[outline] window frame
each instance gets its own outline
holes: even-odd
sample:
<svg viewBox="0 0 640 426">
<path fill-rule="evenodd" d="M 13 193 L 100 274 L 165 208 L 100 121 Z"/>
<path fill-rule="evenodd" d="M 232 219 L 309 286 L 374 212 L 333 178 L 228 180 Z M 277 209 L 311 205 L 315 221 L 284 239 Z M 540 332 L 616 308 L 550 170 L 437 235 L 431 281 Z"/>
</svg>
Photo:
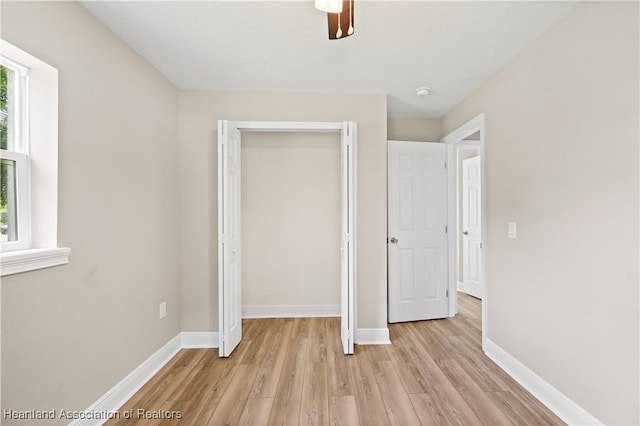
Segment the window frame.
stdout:
<svg viewBox="0 0 640 426">
<path fill-rule="evenodd" d="M 0 251 L 5 252 L 28 249 L 32 246 L 31 233 L 30 190 L 29 129 L 29 68 L 11 59 L 4 54 L 0 54 L 0 64 L 15 73 L 13 105 L 13 133 L 12 144 L 8 142 L 7 149 L 0 149 L 0 158 L 14 162 L 15 192 L 16 204 L 15 202 L 17 236 L 17 240 L 0 243 Z"/>
<path fill-rule="evenodd" d="M 22 98 L 20 108 L 28 113 L 28 121 L 25 113 L 21 117 L 19 142 L 9 150 L 0 150 L 2 156 L 17 158 L 21 164 L 20 171 L 23 177 L 16 176 L 16 185 L 21 184 L 22 202 L 28 201 L 28 206 L 20 210 L 28 216 L 21 218 L 22 226 L 29 225 L 30 236 L 23 248 L 15 247 L 9 251 L 6 243 L 0 244 L 0 276 L 4 277 L 10 275 L 63 265 L 69 263 L 71 248 L 58 246 L 58 107 L 59 87 L 58 70 L 35 56 L 0 38 L 0 49 L 3 59 L 3 65 L 9 64 L 12 69 L 23 67 L 27 71 L 21 80 L 24 87 L 20 91 Z"/>
</svg>

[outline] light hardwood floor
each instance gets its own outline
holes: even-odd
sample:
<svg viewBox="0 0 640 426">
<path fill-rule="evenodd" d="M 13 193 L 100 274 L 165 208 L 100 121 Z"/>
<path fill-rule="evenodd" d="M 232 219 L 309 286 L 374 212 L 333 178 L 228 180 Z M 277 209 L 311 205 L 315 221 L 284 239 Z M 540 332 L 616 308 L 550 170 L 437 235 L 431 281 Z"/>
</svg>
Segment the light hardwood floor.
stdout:
<svg viewBox="0 0 640 426">
<path fill-rule="evenodd" d="M 480 301 L 459 293 L 459 313 L 456 318 L 389 325 L 392 345 L 356 346 L 353 357 L 341 354 L 338 318 L 307 318 L 243 320 L 244 339 L 228 359 L 219 359 L 217 349 L 183 349 L 153 378 L 120 409 L 121 419 L 109 421 L 108 425 L 143 424 L 161 424 L 322 425 L 450 425 L 558 425 L 565 424 L 528 393 L 482 353 L 480 345 Z M 149 417 L 172 411 L 181 412 L 181 419 L 164 420 L 138 418 L 138 409 L 146 410 Z M 131 419 L 124 419 L 124 412 L 134 413 Z"/>
</svg>

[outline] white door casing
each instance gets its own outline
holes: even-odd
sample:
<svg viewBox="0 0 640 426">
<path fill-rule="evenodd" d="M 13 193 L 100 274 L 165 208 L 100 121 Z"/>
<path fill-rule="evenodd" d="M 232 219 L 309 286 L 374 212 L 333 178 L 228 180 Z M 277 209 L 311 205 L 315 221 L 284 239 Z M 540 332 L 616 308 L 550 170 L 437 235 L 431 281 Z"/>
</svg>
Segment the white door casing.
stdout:
<svg viewBox="0 0 640 426">
<path fill-rule="evenodd" d="M 446 232 L 447 220 L 447 194 L 446 145 L 439 143 L 388 141 L 388 237 L 389 289 L 388 322 L 396 322 L 443 318 L 448 316 L 448 240 Z"/>
<path fill-rule="evenodd" d="M 462 249 L 463 277 L 460 290 L 481 299 L 483 295 L 482 287 L 481 254 L 482 229 L 481 224 L 481 169 L 480 156 L 461 161 L 463 169 L 462 194 Z"/>
<path fill-rule="evenodd" d="M 246 122 L 219 120 L 218 125 L 218 260 L 219 357 L 228 357 L 242 339 L 241 304 L 241 184 L 240 178 L 241 131 L 274 132 L 341 132 L 341 207 L 342 227 L 341 234 L 341 336 L 344 354 L 353 354 L 354 349 L 356 290 L 356 204 L 357 124 L 353 122 Z"/>
<path fill-rule="evenodd" d="M 241 167 L 241 133 L 236 127 L 230 126 L 226 120 L 218 123 L 218 199 L 219 213 L 218 217 L 219 237 L 218 249 L 219 297 L 219 356 L 228 357 L 239 343 L 242 337 L 241 302 L 241 183 L 240 175 Z"/>
</svg>

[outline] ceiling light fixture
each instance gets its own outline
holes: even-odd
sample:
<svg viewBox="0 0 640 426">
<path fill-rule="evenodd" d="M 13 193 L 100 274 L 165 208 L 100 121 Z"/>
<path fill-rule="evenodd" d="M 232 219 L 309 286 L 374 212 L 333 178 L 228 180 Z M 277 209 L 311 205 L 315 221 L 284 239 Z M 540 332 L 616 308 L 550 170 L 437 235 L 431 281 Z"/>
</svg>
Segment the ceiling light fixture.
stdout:
<svg viewBox="0 0 640 426">
<path fill-rule="evenodd" d="M 432 89 L 429 87 L 420 87 L 416 89 L 416 92 L 417 96 L 422 97 L 429 95 Z"/>
<path fill-rule="evenodd" d="M 329 13 L 341 13 L 343 9 L 343 0 L 315 0 L 315 8 L 321 11 Z"/>
<path fill-rule="evenodd" d="M 328 12 L 327 15 L 329 39 L 332 40 L 344 38 L 354 34 L 354 0 L 315 0 L 315 7 L 320 10 L 326 11 L 329 7 L 329 3 L 331 3 L 332 10 L 340 10 L 335 12 Z M 340 6 L 335 5 L 336 1 Z"/>
</svg>

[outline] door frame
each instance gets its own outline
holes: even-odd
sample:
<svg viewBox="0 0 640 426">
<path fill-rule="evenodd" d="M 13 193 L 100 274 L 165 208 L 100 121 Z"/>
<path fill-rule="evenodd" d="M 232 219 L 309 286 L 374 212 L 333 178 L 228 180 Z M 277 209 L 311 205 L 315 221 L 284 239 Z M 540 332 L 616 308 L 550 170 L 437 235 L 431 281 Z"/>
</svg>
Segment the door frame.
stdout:
<svg viewBox="0 0 640 426">
<path fill-rule="evenodd" d="M 458 259 L 457 255 L 459 247 L 458 234 L 457 205 L 457 178 L 458 174 L 457 159 L 457 148 L 479 148 L 481 168 L 481 178 L 480 182 L 481 188 L 481 212 L 482 218 L 481 222 L 482 232 L 481 247 L 482 283 L 483 290 L 482 305 L 482 347 L 484 351 L 488 327 L 487 328 L 488 284 L 486 263 L 487 265 L 486 226 L 487 222 L 486 209 L 486 162 L 485 145 L 486 141 L 485 114 L 480 114 L 442 138 L 441 142 L 447 144 L 448 186 L 449 258 L 449 293 L 457 296 L 457 277 Z M 457 315 L 457 297 L 449 297 L 449 317 Z M 479 131 L 479 141 L 468 141 L 464 139 Z"/>
<path fill-rule="evenodd" d="M 347 288 L 343 288 L 345 280 L 341 278 L 341 336 L 345 353 L 353 354 L 357 314 L 356 310 L 357 304 L 356 295 L 357 281 L 357 246 L 356 242 L 357 216 L 357 124 L 351 121 L 335 122 L 298 122 L 264 121 L 240 121 L 219 120 L 219 130 L 225 121 L 228 128 L 236 128 L 240 133 L 245 132 L 276 132 L 299 133 L 332 132 L 340 133 L 341 143 L 341 172 L 347 174 L 347 192 L 341 196 L 341 216 L 346 219 L 347 234 L 344 236 L 341 229 L 341 266 L 341 276 L 346 278 Z M 220 178 L 223 150 L 221 142 L 222 136 L 219 132 L 218 137 L 218 286 L 219 333 L 222 337 L 224 322 L 224 285 L 223 232 L 225 210 L 223 206 L 223 182 Z M 347 253 L 343 252 L 343 247 L 347 247 Z M 343 306 L 345 298 L 348 306 Z M 219 351 L 222 355 L 222 343 Z"/>
</svg>

